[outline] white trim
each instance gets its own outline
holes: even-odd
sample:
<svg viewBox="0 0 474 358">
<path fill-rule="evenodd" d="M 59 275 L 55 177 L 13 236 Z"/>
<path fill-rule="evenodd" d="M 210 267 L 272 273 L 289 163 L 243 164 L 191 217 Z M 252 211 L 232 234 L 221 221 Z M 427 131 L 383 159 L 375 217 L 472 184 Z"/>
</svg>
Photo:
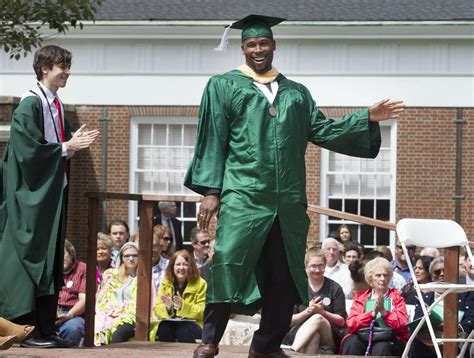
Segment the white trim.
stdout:
<svg viewBox="0 0 474 358">
<path fill-rule="evenodd" d="M 130 119 L 130 139 L 129 162 L 129 193 L 134 193 L 135 183 L 135 172 L 133 169 L 137 166 L 136 159 L 137 141 L 138 125 L 139 121 L 132 116 Z M 129 201 L 128 210 L 128 223 L 131 234 L 132 233 L 137 231 L 136 223 L 137 201 Z"/>
<path fill-rule="evenodd" d="M 391 177 L 391 184 L 390 207 L 390 221 L 394 223 L 396 220 L 396 205 L 397 171 L 397 152 L 398 144 L 397 146 L 398 128 L 398 124 L 396 120 L 391 120 L 386 123 L 391 125 L 391 162 L 391 171 L 394 173 Z M 390 248 L 393 253 L 394 251 L 396 238 L 395 231 L 390 230 Z"/>
</svg>

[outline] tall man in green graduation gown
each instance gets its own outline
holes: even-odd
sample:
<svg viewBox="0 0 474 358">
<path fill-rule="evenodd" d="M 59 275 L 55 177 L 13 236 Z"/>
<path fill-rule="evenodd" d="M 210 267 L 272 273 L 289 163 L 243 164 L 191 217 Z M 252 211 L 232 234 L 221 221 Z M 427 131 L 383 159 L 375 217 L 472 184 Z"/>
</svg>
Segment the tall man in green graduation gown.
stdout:
<svg viewBox="0 0 474 358">
<path fill-rule="evenodd" d="M 212 77 L 207 84 L 201 103 L 195 153 L 185 178 L 185 186 L 204 196 L 198 215 L 198 223 L 202 229 L 207 229 L 211 218 L 218 213 L 217 240 L 208 282 L 208 291 L 202 342 L 195 350 L 194 357 L 214 357 L 231 313 L 253 314 L 262 307 L 262 316 L 259 329 L 254 334 L 248 357 L 286 357 L 280 345 L 289 327 L 294 303 L 307 300 L 308 289 L 304 265 L 304 258 L 309 220 L 306 213 L 305 154 L 308 141 L 330 150 L 357 157 L 376 158 L 381 141 L 378 121 L 396 117 L 405 107 L 401 101 L 383 100 L 370 107 L 348 115 L 340 120 L 326 119 L 316 106 L 307 88 L 286 78 L 271 65 L 276 47 L 271 27 L 284 19 L 252 15 L 229 26 L 242 30 L 242 50 L 247 63 L 225 74 Z"/>
<path fill-rule="evenodd" d="M 67 192 L 69 180 L 67 163 L 75 152 L 89 147 L 98 135 L 98 131 L 86 131 L 83 126 L 71 136 L 64 109 L 57 96 L 58 89 L 65 86 L 69 76 L 72 56 L 69 51 L 54 45 L 49 45 L 36 50 L 33 66 L 38 81 L 31 90 L 25 93 L 12 118 L 10 136 L 1 165 L 2 191 L 0 210 L 0 271 L 2 277 L 0 281 L 0 316 L 36 326 L 35 336 L 22 342 L 22 346 L 42 348 L 66 346 L 70 343 L 59 338 L 55 333 L 55 324 L 58 293 L 63 285 L 63 265 L 66 218 Z"/>
</svg>

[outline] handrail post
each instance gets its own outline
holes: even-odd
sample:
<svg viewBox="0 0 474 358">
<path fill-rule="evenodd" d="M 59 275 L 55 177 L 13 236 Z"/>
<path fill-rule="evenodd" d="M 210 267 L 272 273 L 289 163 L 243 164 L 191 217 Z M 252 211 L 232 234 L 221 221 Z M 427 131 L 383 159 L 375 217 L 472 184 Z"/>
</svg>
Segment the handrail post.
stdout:
<svg viewBox="0 0 474 358">
<path fill-rule="evenodd" d="M 85 320 L 84 346 L 89 347 L 94 346 L 94 333 L 96 294 L 96 277 L 97 255 L 97 234 L 99 230 L 99 199 L 95 197 L 88 197 L 88 234 L 87 238 L 86 277 L 86 297 Z"/>
<path fill-rule="evenodd" d="M 458 326 L 458 313 L 457 294 L 453 293 L 447 295 L 444 299 L 444 303 L 443 338 L 457 338 Z M 458 283 L 459 267 L 459 247 L 447 247 L 444 252 L 445 260 L 445 282 Z M 443 342 L 443 357 L 457 357 L 457 342 Z"/>
<path fill-rule="evenodd" d="M 153 236 L 152 229 L 153 201 L 143 201 L 139 200 L 140 216 L 139 225 L 139 257 L 137 273 L 137 294 L 136 317 L 136 326 L 135 339 L 138 341 L 147 341 L 149 338 L 149 331 L 151 304 L 151 298 L 152 294 L 151 290 L 154 285 L 152 285 L 152 256 Z"/>
</svg>

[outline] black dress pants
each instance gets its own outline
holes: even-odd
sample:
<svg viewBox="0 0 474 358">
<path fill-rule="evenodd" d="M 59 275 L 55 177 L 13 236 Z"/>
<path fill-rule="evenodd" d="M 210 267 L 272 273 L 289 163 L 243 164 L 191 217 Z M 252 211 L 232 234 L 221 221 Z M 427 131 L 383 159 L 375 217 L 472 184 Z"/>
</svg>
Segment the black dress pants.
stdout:
<svg viewBox="0 0 474 358">
<path fill-rule="evenodd" d="M 254 334 L 251 346 L 254 351 L 261 353 L 273 353 L 279 350 L 282 341 L 289 329 L 294 305 L 298 300 L 298 293 L 290 272 L 278 218 L 276 218 L 271 228 L 259 259 L 259 265 L 265 268 L 263 282 L 259 284 L 262 291 L 262 316 L 259 328 Z M 230 304 L 226 303 L 206 304 L 202 342 L 206 343 L 218 344 L 224 333 L 230 314 Z"/>
<path fill-rule="evenodd" d="M 117 327 L 111 338 L 111 344 L 126 342 L 135 336 L 135 325 L 133 324 L 125 323 Z"/>
<path fill-rule="evenodd" d="M 56 335 L 55 324 L 58 300 L 58 293 L 53 295 L 49 295 L 37 297 L 35 300 L 35 306 L 37 309 L 33 312 L 14 319 L 13 322 L 22 325 L 26 324 L 36 326 L 34 336 L 44 338 L 52 335 Z"/>
<path fill-rule="evenodd" d="M 59 291 L 61 290 L 63 273 L 64 242 L 62 239 L 61 228 L 58 233 L 54 258 L 53 271 L 54 288 L 55 294 L 39 296 L 35 297 L 35 310 L 32 312 L 14 319 L 12 322 L 23 325 L 32 325 L 36 327 L 35 331 L 33 334 L 34 337 L 39 337 L 46 338 L 53 335 L 57 335 L 55 324 L 57 315 Z M 67 187 L 64 194 L 63 211 L 67 209 Z M 62 228 L 62 225 L 64 217 L 62 215 L 59 227 Z"/>
<path fill-rule="evenodd" d="M 403 352 L 404 348 L 404 343 L 396 339 L 392 341 L 388 341 L 378 342 L 373 343 L 372 347 L 370 351 L 370 355 L 375 356 L 401 356 Z M 338 354 L 345 355 L 353 355 L 357 356 L 365 354 L 367 348 L 367 344 L 360 341 L 357 334 L 352 334 L 344 339 L 341 350 Z M 419 356 L 420 358 L 423 356 Z"/>
</svg>

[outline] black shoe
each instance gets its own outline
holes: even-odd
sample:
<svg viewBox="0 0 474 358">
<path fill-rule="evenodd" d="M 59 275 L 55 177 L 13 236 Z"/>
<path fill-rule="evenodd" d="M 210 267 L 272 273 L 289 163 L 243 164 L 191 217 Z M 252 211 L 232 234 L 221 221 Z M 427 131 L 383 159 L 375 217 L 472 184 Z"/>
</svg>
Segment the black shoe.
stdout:
<svg viewBox="0 0 474 358">
<path fill-rule="evenodd" d="M 66 348 L 75 347 L 76 345 L 74 341 L 66 339 L 63 339 L 57 335 L 52 335 L 47 337 L 46 336 L 46 340 L 55 342 L 57 347 L 60 348 Z"/>
<path fill-rule="evenodd" d="M 20 343 L 20 346 L 26 348 L 57 348 L 58 346 L 55 340 L 42 338 L 38 337 L 34 337 L 36 338 L 29 338 Z"/>
</svg>

